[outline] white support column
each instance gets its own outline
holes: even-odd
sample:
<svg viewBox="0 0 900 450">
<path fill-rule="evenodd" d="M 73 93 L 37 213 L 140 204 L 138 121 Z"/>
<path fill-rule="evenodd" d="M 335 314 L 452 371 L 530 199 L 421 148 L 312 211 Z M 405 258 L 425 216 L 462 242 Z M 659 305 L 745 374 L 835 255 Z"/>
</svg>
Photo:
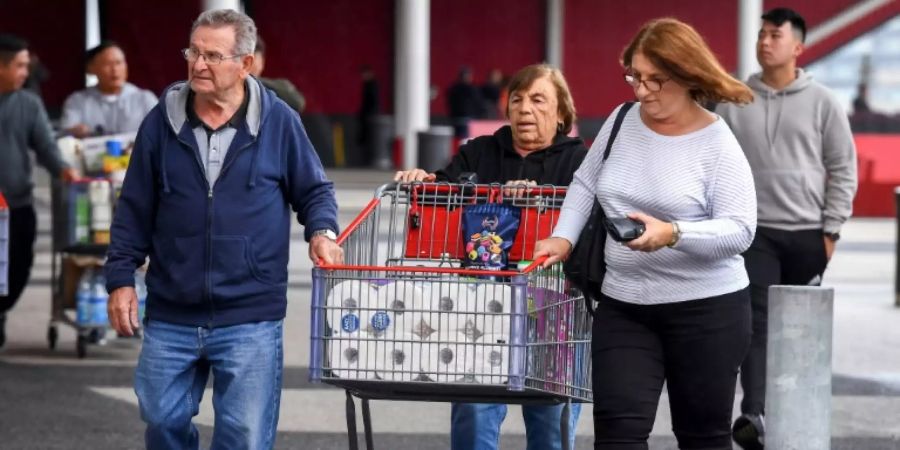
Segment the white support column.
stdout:
<svg viewBox="0 0 900 450">
<path fill-rule="evenodd" d="M 85 0 L 85 49 L 88 50 L 95 47 L 100 44 L 101 40 L 99 8 L 99 0 Z M 89 87 L 97 84 L 97 78 L 93 75 L 85 74 L 85 86 Z"/>
<path fill-rule="evenodd" d="M 241 12 L 244 12 L 243 3 L 241 0 L 204 0 L 203 3 L 204 11 L 224 9 L 230 9 Z"/>
<path fill-rule="evenodd" d="M 756 57 L 756 45 L 757 37 L 761 24 L 761 15 L 764 13 L 762 0 L 739 0 L 738 33 L 738 57 L 737 78 L 744 81 L 752 74 L 760 70 Z"/>
<path fill-rule="evenodd" d="M 562 69 L 563 59 L 563 41 L 564 27 L 563 23 L 564 17 L 564 6 L 565 0 L 547 0 L 546 5 L 547 5 L 546 58 L 546 62 L 555 67 Z"/>
<path fill-rule="evenodd" d="M 407 169 L 417 167 L 417 132 L 427 130 L 429 123 L 429 78 L 430 56 L 430 0 L 396 0 L 395 40 L 395 135 L 401 140 L 404 155 L 401 168 Z"/>
</svg>

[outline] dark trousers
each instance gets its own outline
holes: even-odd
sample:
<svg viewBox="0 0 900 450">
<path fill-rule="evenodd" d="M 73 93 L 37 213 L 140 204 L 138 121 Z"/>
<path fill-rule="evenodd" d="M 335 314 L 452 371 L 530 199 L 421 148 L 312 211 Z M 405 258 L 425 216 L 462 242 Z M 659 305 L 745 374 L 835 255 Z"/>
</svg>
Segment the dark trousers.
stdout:
<svg viewBox="0 0 900 450">
<path fill-rule="evenodd" d="M 34 258 L 33 246 L 36 238 L 36 215 L 33 206 L 10 209 L 9 225 L 8 296 L 0 296 L 0 316 L 12 308 L 21 295 L 28 281 Z"/>
<path fill-rule="evenodd" d="M 750 302 L 748 289 L 710 298 L 660 305 L 637 305 L 622 302 L 603 296 L 597 308 L 593 324 L 592 346 L 595 444 L 594 449 L 615 450 L 644 450 L 655 419 L 663 384 L 667 385 L 674 434 L 681 449 L 732 449 L 730 430 L 738 368 L 746 353 L 750 340 Z"/>
<path fill-rule="evenodd" d="M 750 350 L 741 367 L 741 384 L 744 394 L 740 410 L 745 414 L 763 414 L 765 405 L 768 302 L 768 288 L 773 285 L 807 285 L 811 282 L 818 284 L 828 262 L 825 250 L 823 230 L 787 231 L 758 227 L 754 240 L 750 248 L 744 253 L 745 263 L 751 285 L 752 313 L 752 337 Z"/>
</svg>

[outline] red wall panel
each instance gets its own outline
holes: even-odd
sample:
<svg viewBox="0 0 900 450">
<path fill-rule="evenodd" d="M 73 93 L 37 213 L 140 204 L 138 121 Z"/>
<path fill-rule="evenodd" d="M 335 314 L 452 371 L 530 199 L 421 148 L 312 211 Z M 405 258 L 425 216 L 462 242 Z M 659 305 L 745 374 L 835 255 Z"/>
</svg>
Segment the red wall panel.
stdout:
<svg viewBox="0 0 900 450">
<path fill-rule="evenodd" d="M 51 73 L 51 77 L 42 87 L 44 99 L 49 109 L 60 108 L 67 95 L 84 86 L 84 68 L 83 64 L 85 35 L 84 18 L 84 0 L 3 0 L 0 10 L 0 32 L 13 33 L 27 40 L 30 44 L 31 49 L 39 54 L 41 60 Z"/>
<path fill-rule="evenodd" d="M 117 41 L 123 47 L 129 67 L 129 81 L 142 88 L 151 90 L 157 95 L 172 82 L 187 79 L 187 63 L 180 54 L 180 50 L 188 46 L 191 25 L 201 11 L 200 0 L 155 0 L 152 5 L 130 1 L 108 1 L 101 3 L 105 9 L 102 14 L 105 38 Z"/>
<path fill-rule="evenodd" d="M 632 90 L 622 80 L 623 69 L 619 63 L 621 52 L 645 22 L 654 18 L 669 16 L 677 18 L 694 26 L 703 36 L 726 70 L 733 70 L 736 65 L 736 44 L 737 2 L 710 1 L 683 3 L 670 2 L 664 3 L 653 0 L 636 0 L 618 3 L 587 0 L 568 0 L 566 4 L 564 54 L 563 66 L 572 90 L 576 106 L 581 116 L 606 116 L 618 104 L 633 97 Z"/>
<path fill-rule="evenodd" d="M 527 65 L 542 62 L 545 56 L 546 5 L 544 0 L 431 0 L 431 54 L 430 77 L 432 86 L 437 87 L 439 94 L 432 102 L 431 111 L 436 114 L 446 114 L 446 90 L 456 80 L 460 66 L 467 65 L 472 68 L 476 84 L 482 84 L 490 70 L 498 68 L 508 75 Z"/>
<path fill-rule="evenodd" d="M 307 101 L 306 111 L 316 113 L 355 113 L 359 108 L 361 93 L 361 81 L 359 70 L 362 65 L 370 65 L 378 78 L 382 109 L 389 109 L 392 103 L 394 6 L 392 0 L 330 0 L 326 1 L 258 1 L 253 3 L 252 14 L 267 45 L 267 64 L 264 76 L 290 79 L 304 95 Z"/>
</svg>

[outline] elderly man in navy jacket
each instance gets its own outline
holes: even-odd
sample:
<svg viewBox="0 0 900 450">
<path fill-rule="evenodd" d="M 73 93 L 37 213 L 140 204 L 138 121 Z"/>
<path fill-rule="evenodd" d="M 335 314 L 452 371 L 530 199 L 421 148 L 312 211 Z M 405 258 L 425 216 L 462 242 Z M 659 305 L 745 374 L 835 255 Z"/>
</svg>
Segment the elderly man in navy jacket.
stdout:
<svg viewBox="0 0 900 450">
<path fill-rule="evenodd" d="M 285 316 L 291 209 L 304 226 L 312 260 L 340 264 L 343 253 L 334 241 L 337 230 L 335 193 L 295 111 L 250 76 L 257 29 L 249 16 L 230 10 L 204 11 L 193 24 L 189 47 L 182 51 L 188 67 L 189 81 L 172 84 L 141 125 L 114 219 L 106 272 L 110 322 L 118 332 L 130 336 L 138 326 L 133 272 L 150 256 L 144 340 L 135 378 L 147 448 L 198 448 L 198 433 L 190 418 L 197 414 L 208 376 L 212 373 L 215 416 L 212 448 L 273 448 L 277 425 L 283 361 L 282 322 Z"/>
</svg>

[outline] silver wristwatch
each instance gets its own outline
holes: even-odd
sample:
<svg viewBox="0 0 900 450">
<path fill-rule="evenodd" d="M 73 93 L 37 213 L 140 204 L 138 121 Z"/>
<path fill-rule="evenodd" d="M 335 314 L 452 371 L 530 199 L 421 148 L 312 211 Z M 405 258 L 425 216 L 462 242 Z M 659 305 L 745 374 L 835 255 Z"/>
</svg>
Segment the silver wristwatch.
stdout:
<svg viewBox="0 0 900 450">
<path fill-rule="evenodd" d="M 323 236 L 333 241 L 337 241 L 337 236 L 335 232 L 333 230 L 327 229 L 321 229 L 313 232 L 311 236 L 313 238 L 319 236 Z"/>
</svg>

